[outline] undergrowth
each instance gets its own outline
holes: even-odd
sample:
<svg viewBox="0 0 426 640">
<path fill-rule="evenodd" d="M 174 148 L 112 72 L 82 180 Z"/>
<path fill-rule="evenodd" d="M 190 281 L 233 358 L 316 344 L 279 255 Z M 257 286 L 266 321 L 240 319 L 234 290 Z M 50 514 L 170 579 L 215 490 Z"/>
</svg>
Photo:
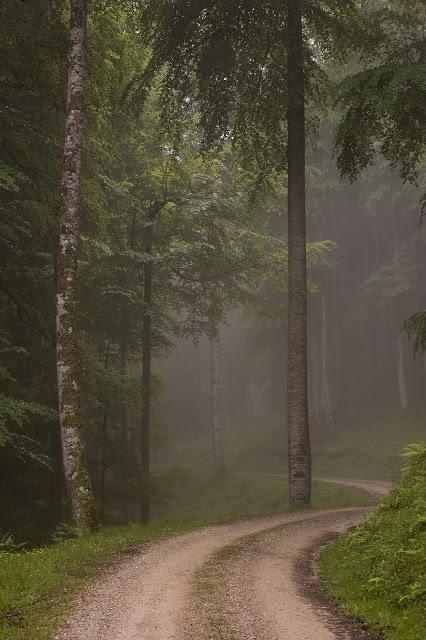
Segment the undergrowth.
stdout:
<svg viewBox="0 0 426 640">
<path fill-rule="evenodd" d="M 374 516 L 349 534 L 332 542 L 320 556 L 320 570 L 325 589 L 341 603 L 345 611 L 363 620 L 375 631 L 388 640 L 425 640 L 426 634 L 426 443 L 408 446 L 404 451 L 406 462 L 399 486 L 381 501 Z"/>
</svg>

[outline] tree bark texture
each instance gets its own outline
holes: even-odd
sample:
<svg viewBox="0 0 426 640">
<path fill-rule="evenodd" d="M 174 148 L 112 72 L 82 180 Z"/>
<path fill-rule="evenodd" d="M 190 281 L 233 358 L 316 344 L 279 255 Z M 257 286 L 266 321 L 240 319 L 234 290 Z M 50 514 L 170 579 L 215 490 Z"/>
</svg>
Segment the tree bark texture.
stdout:
<svg viewBox="0 0 426 640">
<path fill-rule="evenodd" d="M 151 211 L 148 218 L 148 222 L 145 229 L 144 242 L 145 259 L 144 266 L 144 305 L 142 335 L 142 399 L 140 441 L 141 485 L 141 523 L 148 524 L 150 517 L 150 433 L 151 411 L 151 367 L 152 345 L 152 286 L 153 266 L 152 262 L 153 240 L 153 228 L 155 212 Z"/>
<path fill-rule="evenodd" d="M 288 379 L 287 383 L 288 423 L 289 492 L 290 504 L 294 506 L 309 505 L 311 498 L 311 462 L 308 405 L 307 360 L 307 300 L 306 253 L 305 184 L 305 139 L 304 68 L 303 39 L 301 5 L 300 0 L 288 0 L 288 43 L 287 52 L 288 104 L 287 109 L 288 143 L 287 155 L 288 163 L 288 275 L 289 284 L 288 303 Z"/>
<path fill-rule="evenodd" d="M 222 375 L 221 342 L 219 329 L 210 338 L 211 367 L 210 384 L 211 420 L 211 429 L 214 475 L 218 476 L 224 473 L 225 469 L 224 454 L 223 431 L 222 398 Z"/>
<path fill-rule="evenodd" d="M 321 347 L 321 378 L 322 402 L 326 425 L 329 430 L 333 430 L 334 422 L 333 412 L 331 406 L 329 385 L 328 370 L 327 320 L 325 297 L 322 289 L 320 289 L 321 305 L 321 324 L 322 328 Z"/>
<path fill-rule="evenodd" d="M 59 408 L 64 471 L 72 509 L 72 516 L 81 535 L 93 529 L 96 523 L 93 496 L 87 466 L 82 431 L 78 377 L 76 333 L 76 301 L 77 251 L 79 231 L 79 201 L 82 139 L 83 135 L 84 89 L 85 54 L 87 11 L 86 0 L 72 0 L 71 5 L 70 36 L 70 47 L 68 79 L 67 110 L 66 114 L 59 245 L 57 275 L 57 308 L 56 317 L 57 339 L 57 373 Z"/>
</svg>

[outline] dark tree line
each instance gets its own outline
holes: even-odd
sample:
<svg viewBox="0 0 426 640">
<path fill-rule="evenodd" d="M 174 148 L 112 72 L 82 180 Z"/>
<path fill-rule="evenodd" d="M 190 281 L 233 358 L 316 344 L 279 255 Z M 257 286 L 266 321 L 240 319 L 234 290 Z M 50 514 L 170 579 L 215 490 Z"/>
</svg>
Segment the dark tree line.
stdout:
<svg viewBox="0 0 426 640">
<path fill-rule="evenodd" d="M 138 498 L 142 523 L 150 518 L 152 403 L 158 381 L 152 371 L 153 358 L 170 351 L 174 337 L 209 335 L 212 345 L 212 439 L 217 471 L 224 469 L 220 400 L 219 329 L 229 309 L 244 305 L 286 321 L 287 409 L 290 502 L 295 505 L 310 504 L 311 467 L 308 401 L 310 376 L 308 352 L 308 277 L 320 290 L 313 353 L 324 421 L 332 428 L 334 420 L 329 385 L 330 300 L 329 225 L 321 222 L 334 207 L 325 201 L 320 207 L 306 196 L 306 176 L 316 166 L 305 150 L 315 138 L 315 129 L 327 127 L 327 108 L 337 122 L 336 151 L 340 175 L 353 181 L 364 170 L 385 189 L 386 174 L 375 176 L 371 166 L 377 153 L 414 189 L 421 180 L 425 141 L 425 59 L 423 3 L 374 3 L 366 8 L 355 2 L 297 0 L 258 2 L 227 1 L 97 2 L 54 0 L 27 5 L 11 0 L 2 10 L 1 148 L 0 165 L 2 246 L 1 271 L 1 353 L 0 440 L 5 486 L 26 487 L 30 468 L 34 470 L 31 512 L 44 519 L 46 511 L 35 506 L 48 495 L 50 526 L 61 519 L 61 478 L 63 468 L 74 521 L 81 534 L 95 527 L 94 502 L 89 475 L 94 477 L 102 521 L 105 515 L 106 477 L 114 474 L 125 505 L 129 494 Z M 366 304 L 385 308 L 394 328 L 403 324 L 395 300 L 411 271 L 402 246 L 392 261 L 371 269 L 363 285 Z M 424 314 L 419 310 L 405 325 L 417 348 L 423 348 Z M 402 343 L 397 340 L 395 357 L 401 404 L 406 402 Z M 273 218 L 286 212 L 287 232 L 274 233 Z M 313 194 L 327 191 L 309 180 Z M 18 467 L 12 484 L 9 474 L 18 458 Z M 306 202 L 311 236 L 307 244 Z M 55 363 L 59 408 L 56 401 Z"/>
</svg>

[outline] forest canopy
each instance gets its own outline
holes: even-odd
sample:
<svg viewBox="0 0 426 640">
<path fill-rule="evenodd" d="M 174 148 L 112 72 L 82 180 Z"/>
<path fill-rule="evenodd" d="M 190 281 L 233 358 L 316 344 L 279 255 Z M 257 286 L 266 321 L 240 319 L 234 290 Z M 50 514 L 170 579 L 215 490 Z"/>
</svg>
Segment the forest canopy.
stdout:
<svg viewBox="0 0 426 640">
<path fill-rule="evenodd" d="M 179 455 L 200 442 L 203 464 L 215 478 L 241 463 L 246 451 L 279 452 L 277 465 L 289 471 L 290 501 L 295 505 L 310 504 L 311 463 L 320 464 L 321 445 L 337 434 L 351 439 L 357 422 L 381 419 L 387 411 L 418 417 L 424 410 L 424 375 L 420 353 L 426 348 L 424 284 L 424 227 L 419 218 L 425 205 L 426 57 L 424 2 L 388 2 L 192 0 L 126 1 L 9 0 L 0 9 L 0 439 L 2 520 L 0 530 L 34 546 L 50 539 L 59 523 L 73 522 L 81 534 L 100 524 L 151 520 L 163 498 L 163 473 L 177 480 L 170 468 L 194 467 L 197 454 Z M 226 442 L 239 441 L 228 454 Z"/>
</svg>

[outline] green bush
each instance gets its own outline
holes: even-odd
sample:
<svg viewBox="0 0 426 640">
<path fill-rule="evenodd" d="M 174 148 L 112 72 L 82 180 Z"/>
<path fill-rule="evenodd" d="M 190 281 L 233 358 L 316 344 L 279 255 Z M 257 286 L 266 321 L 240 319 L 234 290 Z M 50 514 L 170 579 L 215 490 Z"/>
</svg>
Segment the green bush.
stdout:
<svg viewBox="0 0 426 640">
<path fill-rule="evenodd" d="M 406 461 L 399 486 L 381 501 L 373 517 L 349 534 L 331 543 L 320 558 L 320 567 L 326 589 L 343 603 L 345 609 L 355 616 L 362 618 L 385 637 L 394 640 L 424 640 L 426 636 L 426 524 L 426 443 L 409 445 L 403 452 Z"/>
</svg>

